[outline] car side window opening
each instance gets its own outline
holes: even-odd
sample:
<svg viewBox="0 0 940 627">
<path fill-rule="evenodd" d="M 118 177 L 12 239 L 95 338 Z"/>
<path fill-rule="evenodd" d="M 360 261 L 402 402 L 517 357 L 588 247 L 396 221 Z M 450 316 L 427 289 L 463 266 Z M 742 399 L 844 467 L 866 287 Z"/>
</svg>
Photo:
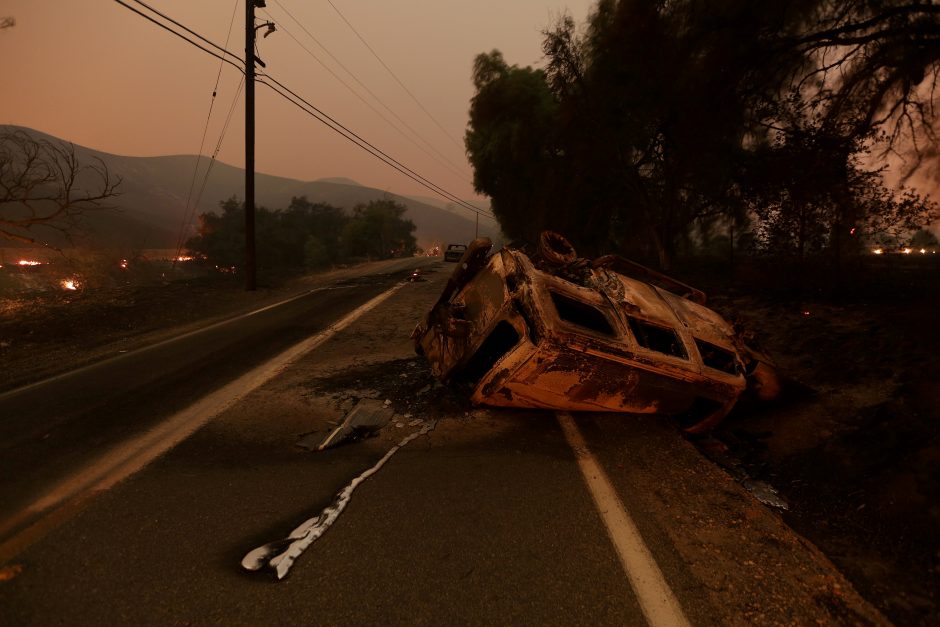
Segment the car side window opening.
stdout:
<svg viewBox="0 0 940 627">
<path fill-rule="evenodd" d="M 730 374 L 738 374 L 738 364 L 735 356 L 732 352 L 700 339 L 695 338 L 695 342 L 705 366 Z"/>
<path fill-rule="evenodd" d="M 661 327 L 633 317 L 628 317 L 630 328 L 640 346 L 654 351 L 688 360 L 687 353 L 684 346 L 675 330 L 667 327 Z"/>
<path fill-rule="evenodd" d="M 550 291 L 551 298 L 560 319 L 570 323 L 607 336 L 614 336 L 616 333 L 605 315 L 595 307 L 553 291 Z"/>
</svg>

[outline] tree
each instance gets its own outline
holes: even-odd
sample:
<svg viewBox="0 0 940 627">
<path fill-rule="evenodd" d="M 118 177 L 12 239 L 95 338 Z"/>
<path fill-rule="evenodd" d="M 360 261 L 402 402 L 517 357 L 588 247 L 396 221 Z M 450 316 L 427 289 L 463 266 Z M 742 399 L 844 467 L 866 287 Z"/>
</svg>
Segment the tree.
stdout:
<svg viewBox="0 0 940 627">
<path fill-rule="evenodd" d="M 798 84 L 813 91 L 813 104 L 824 106 L 828 125 L 842 127 L 845 132 L 860 137 L 879 127 L 886 131 L 886 147 L 895 149 L 901 141 L 907 141 L 920 160 L 922 144 L 917 139 L 934 140 L 933 127 L 934 113 L 932 101 L 940 67 L 940 6 L 915 0 L 820 0 L 808 3 L 805 27 L 782 44 L 791 46 L 807 60 Z"/>
<path fill-rule="evenodd" d="M 910 241 L 910 245 L 916 248 L 937 247 L 940 243 L 936 235 L 930 231 L 925 229 L 921 229 L 913 234 Z"/>
<path fill-rule="evenodd" d="M 197 235 L 186 242 L 186 248 L 216 265 L 224 267 L 243 267 L 245 260 L 244 206 L 234 196 L 220 203 L 221 213 L 204 213 L 199 216 Z M 263 208 L 256 208 L 256 218 L 267 211 Z"/>
<path fill-rule="evenodd" d="M 329 260 L 339 259 L 341 255 L 341 236 L 345 225 L 349 219 L 343 209 L 324 203 L 312 203 L 304 196 L 292 198 L 283 218 L 285 225 L 296 232 L 299 238 L 306 236 L 303 246 L 307 246 L 310 238 L 315 238 L 322 250 L 319 254 L 312 257 L 305 253 L 305 257 L 310 257 L 310 260 L 320 259 L 320 263 L 313 266 L 325 264 Z"/>
<path fill-rule="evenodd" d="M 549 203 L 551 171 L 549 164 L 556 155 L 553 140 L 553 130 L 556 124 L 556 102 L 546 83 L 544 71 L 508 65 L 497 50 L 487 54 L 478 55 L 474 63 L 473 79 L 477 92 L 471 103 L 469 128 L 465 137 L 467 152 L 474 169 L 474 184 L 476 189 L 492 197 L 492 210 L 506 233 L 514 238 L 536 241 L 538 233 L 546 228 L 560 228 L 553 220 Z"/>
<path fill-rule="evenodd" d="M 920 227 L 936 219 L 937 213 L 935 204 L 908 189 L 897 195 L 884 192 L 881 197 L 875 196 L 870 201 L 879 205 L 879 212 L 869 212 L 863 225 L 863 233 L 867 239 L 896 247 L 906 242 L 912 232 L 918 231 Z"/>
<path fill-rule="evenodd" d="M 305 197 L 294 197 L 286 210 L 272 210 L 262 207 L 256 207 L 256 251 L 259 270 L 276 273 L 295 272 L 307 268 L 319 268 L 340 260 L 340 237 L 348 220 L 342 209 L 326 204 L 309 202 Z M 243 267 L 245 239 L 244 230 L 244 205 L 234 197 L 220 203 L 221 213 L 207 213 L 200 215 L 198 234 L 186 243 L 188 249 L 220 267 Z"/>
<path fill-rule="evenodd" d="M 354 208 L 352 216 L 343 228 L 342 241 L 346 254 L 352 257 L 366 257 L 380 259 L 412 255 L 417 247 L 413 233 L 416 227 L 412 221 L 402 219 L 407 207 L 391 200 L 374 200 L 364 205 L 360 204 Z"/>
<path fill-rule="evenodd" d="M 777 16 L 753 11 L 753 3 L 732 1 L 708 6 L 694 2 L 661 3 L 604 0 L 599 3 L 583 33 L 567 15 L 545 34 L 546 70 L 509 68 L 496 52 L 478 57 L 473 74 L 478 91 L 473 101 L 467 144 L 478 190 L 490 195 L 504 231 L 512 237 L 531 239 L 531 232 L 550 227 L 566 232 L 578 249 L 590 254 L 616 250 L 636 256 L 653 255 L 664 268 L 688 234 L 692 221 L 720 215 L 742 221 L 735 179 L 749 129 L 748 104 L 771 91 L 766 77 L 753 66 L 765 49 L 767 24 Z M 529 97 L 520 104 L 518 92 Z M 753 28 L 733 28 L 743 23 Z"/>
<path fill-rule="evenodd" d="M 90 165 L 80 163 L 74 145 L 35 139 L 24 131 L 4 129 L 0 131 L 0 238 L 34 245 L 39 244 L 52 246 L 48 238 L 56 234 L 69 238 L 87 212 L 111 208 L 105 203 L 117 195 L 121 179 L 111 174 L 102 160 L 98 159 Z"/>
<path fill-rule="evenodd" d="M 665 268 L 689 240 L 693 224 L 746 223 L 749 209 L 762 209 L 764 233 L 779 244 L 787 240 L 800 252 L 828 249 L 838 258 L 849 243 L 843 236 L 879 210 L 889 215 L 900 206 L 886 201 L 880 171 L 862 163 L 876 145 L 897 148 L 904 128 L 911 141 L 931 131 L 931 90 L 936 81 L 940 46 L 940 7 L 900 1 L 798 0 L 761 4 L 748 0 L 649 2 L 645 0 L 600 0 L 582 31 L 566 16 L 545 33 L 546 70 L 510 68 L 497 52 L 479 56 L 474 68 L 475 93 L 466 143 L 478 190 L 490 195 L 502 228 L 511 237 L 525 237 L 531 230 L 548 227 L 565 231 L 579 250 L 648 254 Z"/>
</svg>

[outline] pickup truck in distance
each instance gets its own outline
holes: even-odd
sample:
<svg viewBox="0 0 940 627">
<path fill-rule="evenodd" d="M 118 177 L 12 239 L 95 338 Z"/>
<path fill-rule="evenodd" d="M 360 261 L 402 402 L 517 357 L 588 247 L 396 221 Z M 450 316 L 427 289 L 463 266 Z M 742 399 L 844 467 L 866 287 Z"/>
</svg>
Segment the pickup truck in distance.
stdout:
<svg viewBox="0 0 940 627">
<path fill-rule="evenodd" d="M 463 255 L 467 249 L 467 246 L 463 244 L 449 244 L 444 254 L 444 258 L 445 262 L 459 262 Z"/>
</svg>

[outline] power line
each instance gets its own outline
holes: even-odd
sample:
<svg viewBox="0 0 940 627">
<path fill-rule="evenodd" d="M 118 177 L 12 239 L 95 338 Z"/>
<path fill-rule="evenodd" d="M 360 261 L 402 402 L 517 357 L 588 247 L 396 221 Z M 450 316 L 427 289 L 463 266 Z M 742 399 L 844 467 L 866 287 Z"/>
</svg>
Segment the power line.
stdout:
<svg viewBox="0 0 940 627">
<path fill-rule="evenodd" d="M 134 2 L 147 8 L 147 9 L 186 31 L 204 42 L 215 48 L 224 54 L 230 55 L 244 63 L 244 61 L 224 48 L 207 39 L 206 38 L 165 14 L 154 8 L 142 0 L 131 0 Z"/>
<path fill-rule="evenodd" d="M 194 204 L 193 204 L 189 220 L 191 222 L 196 210 L 200 203 L 206 187 L 209 176 L 214 165 L 217 161 L 217 157 L 221 149 L 222 143 L 225 136 L 234 112 L 237 103 L 245 83 L 245 77 L 242 76 L 237 89 L 222 129 L 214 151 L 211 157 L 202 182 L 199 193 Z"/>
<path fill-rule="evenodd" d="M 131 6 L 122 0 L 113 0 L 117 3 L 137 14 L 163 29 L 173 34 L 210 55 L 220 60 L 233 66 L 240 72 L 244 72 L 243 68 L 232 61 L 208 49 L 150 16 Z M 244 60 L 230 52 L 223 49 L 224 53 L 229 55 L 240 61 L 244 64 Z M 210 44 L 214 47 L 222 49 L 215 44 Z M 199 38 L 205 40 L 205 38 L 199 36 Z"/>
<path fill-rule="evenodd" d="M 180 231 L 176 241 L 176 254 L 173 261 L 174 265 L 182 250 L 187 227 L 191 225 L 204 190 L 217 155 L 230 119 L 245 79 L 244 75 L 239 83 L 228 117 L 223 126 L 216 149 L 209 164 L 195 203 L 190 207 L 189 203 L 192 198 L 199 172 L 199 165 L 202 160 L 202 149 L 206 142 L 206 137 L 209 132 L 209 124 L 212 120 L 212 111 L 215 106 L 215 97 L 219 90 L 219 83 L 222 79 L 222 69 L 226 65 L 220 61 L 219 70 L 215 76 L 215 84 L 212 88 L 212 97 L 209 101 L 209 113 L 206 117 L 206 125 L 202 132 L 202 139 L 199 143 L 199 151 L 196 157 L 196 164 L 193 168 L 193 178 L 189 185 L 189 192 L 186 196 L 186 205 L 183 209 L 183 221 L 180 225 Z M 235 0 L 235 5 L 232 9 L 232 17 L 229 21 L 228 32 L 225 36 L 225 48 L 232 36 L 232 28 L 235 24 L 235 16 L 238 11 L 238 4 L 239 0 Z"/>
<path fill-rule="evenodd" d="M 413 171 L 374 146 L 310 103 L 268 74 L 262 75 L 288 93 L 286 94 L 264 79 L 261 82 L 289 101 L 345 138 L 434 193 L 478 215 L 495 220 L 494 216 L 477 208 Z M 114 1 L 160 27 L 170 32 L 214 57 L 232 65 L 241 71 L 243 70 L 228 59 L 202 46 L 162 23 L 143 13 L 121 0 Z M 236 55 L 213 43 L 209 42 L 212 46 L 238 59 Z M 203 40 L 208 42 L 205 38 L 184 26 L 179 26 Z M 175 24 L 180 25 L 176 21 L 170 20 Z"/>
<path fill-rule="evenodd" d="M 495 217 L 475 207 L 415 172 L 380 149 L 376 147 L 309 102 L 269 74 L 265 74 L 264 78 L 273 82 L 261 81 L 264 84 L 346 139 L 350 141 L 429 190 L 454 203 L 478 215 L 495 220 Z"/>
<path fill-rule="evenodd" d="M 365 46 L 402 88 L 415 102 L 421 109 L 454 144 L 461 149 L 465 149 L 437 120 L 420 101 L 397 76 L 342 13 L 331 0 L 327 0 L 330 5 Z"/>
<path fill-rule="evenodd" d="M 472 212 L 496 220 L 493 216 L 473 206 L 415 172 L 380 149 L 376 147 L 309 102 L 292 90 L 266 73 L 264 77 L 275 83 L 262 82 L 277 93 L 291 102 L 334 131 L 427 189 L 458 205 Z"/>
<path fill-rule="evenodd" d="M 338 75 L 315 54 L 305 46 L 287 29 L 281 24 L 275 21 L 279 28 L 295 41 L 304 51 L 316 61 L 349 91 L 368 107 L 387 124 L 426 155 L 460 179 L 461 182 L 466 183 L 466 173 L 461 171 L 459 166 L 445 156 L 412 128 L 372 92 L 354 75 L 350 74 L 363 88 L 412 133 L 422 141 L 428 148 L 421 145 L 388 118 Z M 340 64 L 348 73 L 347 69 Z M 269 13 L 265 12 L 269 17 Z"/>
<path fill-rule="evenodd" d="M 466 182 L 465 177 L 469 174 L 462 170 L 460 165 L 456 164 L 445 155 L 439 151 L 425 138 L 392 109 L 347 67 L 286 8 L 277 0 L 272 1 L 295 23 L 341 68 L 361 87 L 413 135 L 419 139 L 439 157 L 455 168 L 454 173 L 463 178 L 461 182 Z M 321 60 L 304 46 L 298 42 L 311 56 L 361 100 L 375 111 L 373 107 L 339 77 Z M 380 117 L 413 143 L 417 144 L 409 137 L 396 127 L 377 111 L 376 112 Z M 281 26 L 295 41 L 297 39 Z"/>
</svg>

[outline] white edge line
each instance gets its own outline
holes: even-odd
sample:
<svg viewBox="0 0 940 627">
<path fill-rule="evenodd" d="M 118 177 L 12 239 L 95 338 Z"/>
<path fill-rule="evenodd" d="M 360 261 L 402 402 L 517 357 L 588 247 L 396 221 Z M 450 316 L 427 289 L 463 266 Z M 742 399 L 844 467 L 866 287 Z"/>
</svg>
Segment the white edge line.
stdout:
<svg viewBox="0 0 940 627">
<path fill-rule="evenodd" d="M 673 592 L 663 577 L 662 573 L 607 475 L 591 452 L 570 413 L 557 411 L 556 417 L 577 459 L 580 470 L 603 521 L 647 622 L 651 627 L 686 627 L 690 624 Z"/>
<path fill-rule="evenodd" d="M 22 524 L 67 501 L 83 494 L 105 490 L 138 471 L 188 437 L 213 418 L 277 375 L 293 362 L 316 348 L 401 289 L 406 283 L 399 283 L 356 309 L 322 331 L 293 346 L 170 417 L 149 431 L 112 449 L 38 498 L 23 510 L 0 523 L 0 536 Z M 3 542 L 8 544 L 14 541 L 15 537 Z"/>
</svg>

